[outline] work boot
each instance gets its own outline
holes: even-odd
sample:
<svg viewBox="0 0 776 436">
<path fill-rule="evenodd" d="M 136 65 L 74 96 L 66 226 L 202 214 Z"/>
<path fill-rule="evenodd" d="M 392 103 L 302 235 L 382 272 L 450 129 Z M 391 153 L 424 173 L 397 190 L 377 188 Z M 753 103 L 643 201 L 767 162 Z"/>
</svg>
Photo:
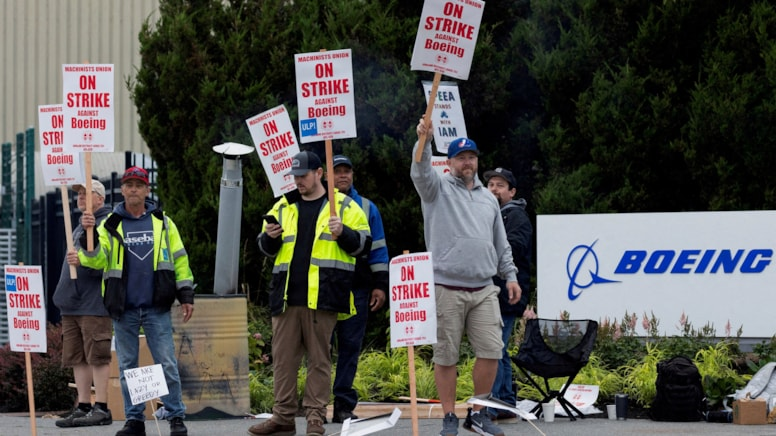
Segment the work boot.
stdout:
<svg viewBox="0 0 776 436">
<path fill-rule="evenodd" d="M 317 419 L 313 419 L 307 422 L 306 436 L 322 436 L 325 434 L 325 430 L 322 420 Z"/>
<path fill-rule="evenodd" d="M 123 428 L 117 432 L 115 436 L 146 436 L 145 427 L 145 422 L 138 420 L 127 420 Z"/>
<path fill-rule="evenodd" d="M 282 425 L 275 422 L 270 418 L 261 423 L 254 425 L 249 428 L 248 433 L 252 435 L 264 435 L 287 436 L 292 436 L 296 435 L 295 425 Z"/>
<path fill-rule="evenodd" d="M 332 423 L 344 423 L 348 419 L 354 420 L 359 418 L 350 411 L 342 409 L 335 408 L 333 412 L 333 416 Z"/>
<path fill-rule="evenodd" d="M 98 404 L 95 404 L 91 411 L 88 412 L 85 416 L 73 419 L 73 424 L 76 426 L 85 426 L 108 425 L 112 425 L 112 416 L 110 410 L 105 409 Z"/>
<path fill-rule="evenodd" d="M 85 411 L 78 407 L 75 407 L 68 415 L 56 421 L 55 424 L 57 427 L 66 428 L 75 426 L 74 419 L 81 418 L 87 415 L 88 411 Z"/>
<path fill-rule="evenodd" d="M 170 436 L 187 436 L 187 427 L 185 426 L 181 417 L 175 417 L 170 420 L 169 424 L 170 428 Z"/>
</svg>

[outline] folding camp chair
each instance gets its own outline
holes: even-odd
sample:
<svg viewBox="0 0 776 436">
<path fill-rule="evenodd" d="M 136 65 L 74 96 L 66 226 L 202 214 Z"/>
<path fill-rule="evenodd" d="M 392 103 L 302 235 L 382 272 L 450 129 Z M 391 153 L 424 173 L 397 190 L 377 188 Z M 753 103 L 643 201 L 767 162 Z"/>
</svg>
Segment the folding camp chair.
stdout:
<svg viewBox="0 0 776 436">
<path fill-rule="evenodd" d="M 527 321 L 524 338 L 516 355 L 512 356 L 512 360 L 520 371 L 525 375 L 528 381 L 532 385 L 543 395 L 543 399 L 531 412 L 538 415 L 542 409 L 541 405 L 555 399 L 563 408 L 572 421 L 576 420 L 572 410 L 582 419 L 586 416 L 565 398 L 564 394 L 578 373 L 587 363 L 597 335 L 598 322 L 591 320 L 566 320 L 532 319 Z M 566 377 L 567 379 L 560 391 L 550 389 L 549 378 Z M 544 379 L 543 387 L 532 378 L 529 372 Z"/>
</svg>

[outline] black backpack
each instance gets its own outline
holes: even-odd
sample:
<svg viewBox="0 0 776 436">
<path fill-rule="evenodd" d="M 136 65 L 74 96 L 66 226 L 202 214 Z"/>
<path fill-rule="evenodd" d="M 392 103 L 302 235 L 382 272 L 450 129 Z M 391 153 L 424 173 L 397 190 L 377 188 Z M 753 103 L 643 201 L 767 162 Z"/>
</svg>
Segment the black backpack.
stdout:
<svg viewBox="0 0 776 436">
<path fill-rule="evenodd" d="M 653 420 L 660 421 L 685 422 L 702 420 L 706 409 L 706 400 L 699 371 L 695 364 L 689 359 L 683 356 L 679 356 L 659 362 L 657 366 L 656 394 L 650 410 L 650 415 Z"/>
</svg>

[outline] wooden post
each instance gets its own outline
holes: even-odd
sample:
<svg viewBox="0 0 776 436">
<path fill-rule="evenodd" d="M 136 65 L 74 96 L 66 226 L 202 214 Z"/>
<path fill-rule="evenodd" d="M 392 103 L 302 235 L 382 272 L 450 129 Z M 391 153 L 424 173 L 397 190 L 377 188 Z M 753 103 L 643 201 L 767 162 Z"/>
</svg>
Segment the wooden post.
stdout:
<svg viewBox="0 0 776 436">
<path fill-rule="evenodd" d="M 415 363 L 414 346 L 410 344 L 408 347 L 408 366 L 410 386 L 410 407 L 412 424 L 413 436 L 419 436 L 419 426 L 417 404 L 416 381 L 416 370 Z M 409 254 L 409 250 L 404 250 L 402 254 Z"/>
<path fill-rule="evenodd" d="M 328 138 L 325 142 L 326 163 L 328 199 L 329 202 L 330 216 L 336 216 L 335 191 L 333 176 L 334 178 L 333 169 L 333 162 L 332 141 Z"/>
<path fill-rule="evenodd" d="M 37 434 L 36 429 L 35 403 L 34 394 L 33 377 L 32 373 L 31 358 L 30 352 L 26 350 L 25 355 L 26 376 L 27 384 L 28 401 L 30 413 L 31 435 L 34 436 Z"/>
<path fill-rule="evenodd" d="M 64 219 L 64 224 L 66 236 L 67 248 L 68 252 L 74 248 L 71 218 L 69 203 L 68 186 L 61 186 L 62 207 Z M 70 275 L 70 279 L 77 279 L 77 271 L 75 265 L 69 265 Z"/>
<path fill-rule="evenodd" d="M 91 176 L 92 172 L 91 157 L 91 152 L 86 151 L 84 155 L 85 159 L 85 173 L 86 179 L 85 183 L 86 195 L 86 210 L 93 212 L 92 205 L 92 180 Z M 85 228 L 87 239 L 87 250 L 91 252 L 94 248 L 94 244 L 92 228 Z"/>
<path fill-rule="evenodd" d="M 437 93 L 441 78 L 441 73 L 437 72 L 434 76 L 431 92 L 425 114 L 424 115 L 424 119 L 427 122 L 430 122 Z M 424 148 L 426 140 L 426 135 L 424 134 L 419 137 L 418 147 L 416 151 L 415 160 L 416 162 L 420 162 Z"/>
</svg>

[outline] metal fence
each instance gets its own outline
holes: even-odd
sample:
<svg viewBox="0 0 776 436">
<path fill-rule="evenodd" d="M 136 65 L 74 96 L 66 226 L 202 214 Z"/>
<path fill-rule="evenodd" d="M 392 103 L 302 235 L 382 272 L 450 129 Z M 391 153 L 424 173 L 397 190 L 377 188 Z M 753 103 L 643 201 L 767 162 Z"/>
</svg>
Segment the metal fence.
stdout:
<svg viewBox="0 0 776 436">
<path fill-rule="evenodd" d="M 47 321 L 51 323 L 59 323 L 61 319 L 58 309 L 54 305 L 52 299 L 60 274 L 67 246 L 64 228 L 65 223 L 62 204 L 62 196 L 58 187 L 30 202 L 30 253 L 23 259 L 17 249 L 17 228 L 0 228 L 0 269 L 5 265 L 15 265 L 21 262 L 30 265 L 40 265 L 42 269 L 42 277 L 46 307 Z M 155 161 L 140 153 L 125 152 L 125 167 L 139 166 L 149 170 L 152 191 L 151 198 L 157 200 L 155 193 L 156 171 Z M 113 207 L 124 200 L 120 190 L 122 174 L 113 171 L 109 177 L 100 179 L 106 189 L 105 205 Z M 0 293 L 0 347 L 8 342 L 8 325 L 5 288 Z M 72 226 L 77 225 L 81 214 L 77 207 L 77 194 L 69 190 L 68 200 Z M 14 210 L 14 216 L 24 216 L 20 211 Z M 28 187 L 25 192 L 35 192 Z M 25 204 L 17 201 L 16 205 Z"/>
</svg>

